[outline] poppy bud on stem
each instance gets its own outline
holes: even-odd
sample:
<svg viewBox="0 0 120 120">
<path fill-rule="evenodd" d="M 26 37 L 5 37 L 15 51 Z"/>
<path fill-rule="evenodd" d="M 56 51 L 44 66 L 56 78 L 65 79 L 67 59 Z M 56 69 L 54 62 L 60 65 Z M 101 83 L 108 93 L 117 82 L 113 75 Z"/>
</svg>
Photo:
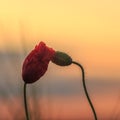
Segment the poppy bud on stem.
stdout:
<svg viewBox="0 0 120 120">
<path fill-rule="evenodd" d="M 45 73 L 47 71 L 48 65 L 55 53 L 55 51 L 51 48 L 50 48 L 47 46 L 46 45 L 44 42 L 40 42 L 28 55 L 25 59 L 23 63 L 22 70 L 22 77 L 24 81 L 24 104 L 25 108 L 26 120 L 29 120 L 28 108 L 27 107 L 26 92 L 26 86 L 27 84 L 31 84 L 39 80 Z"/>
<path fill-rule="evenodd" d="M 65 53 L 57 51 L 54 55 L 52 61 L 54 63 L 57 65 L 63 66 L 67 66 L 72 64 L 72 63 L 79 66 L 82 71 L 82 80 L 85 93 L 89 103 L 94 115 L 95 120 L 97 120 L 97 116 L 93 105 L 88 94 L 85 82 L 85 74 L 84 69 L 82 65 L 74 61 L 72 61 L 72 58 L 68 55 Z"/>
</svg>

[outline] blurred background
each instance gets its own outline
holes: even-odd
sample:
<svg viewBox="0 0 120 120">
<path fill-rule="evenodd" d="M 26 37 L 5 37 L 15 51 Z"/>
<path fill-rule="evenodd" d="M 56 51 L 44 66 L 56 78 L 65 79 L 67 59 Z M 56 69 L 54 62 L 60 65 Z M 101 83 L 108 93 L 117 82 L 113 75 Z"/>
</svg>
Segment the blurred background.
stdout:
<svg viewBox="0 0 120 120">
<path fill-rule="evenodd" d="M 21 70 L 23 61 L 26 56 L 40 41 L 44 41 L 49 46 L 56 50 L 65 52 L 71 56 L 73 60 L 82 64 L 85 67 L 86 83 L 90 96 L 98 116 L 99 120 L 120 120 L 120 6 L 120 0 L 83 0 L 85 1 L 77 0 L 33 0 L 1 0 L 0 3 L 0 112 L 0 120 L 25 120 L 23 97 L 23 87 L 24 83 L 21 76 Z M 50 62 L 47 73 L 38 81 L 33 84 L 28 85 L 27 91 L 27 95 L 31 120 L 94 120 L 93 114 L 84 93 L 81 78 L 81 71 L 77 66 L 73 65 L 66 67 L 60 67 Z"/>
</svg>

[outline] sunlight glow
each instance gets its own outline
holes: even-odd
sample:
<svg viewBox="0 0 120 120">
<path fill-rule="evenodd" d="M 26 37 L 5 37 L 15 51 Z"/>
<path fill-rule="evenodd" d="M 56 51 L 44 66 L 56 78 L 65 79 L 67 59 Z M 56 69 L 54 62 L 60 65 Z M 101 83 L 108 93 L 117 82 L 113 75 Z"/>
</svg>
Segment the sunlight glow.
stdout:
<svg viewBox="0 0 120 120">
<path fill-rule="evenodd" d="M 119 54 L 120 48 L 119 46 L 120 42 L 120 33 L 119 35 L 120 29 L 120 1 L 118 0 L 112 1 L 114 0 L 100 0 L 102 1 L 90 0 L 92 1 L 86 0 L 82 1 L 76 0 L 60 0 L 62 1 L 50 0 L 52 1 L 47 0 L 41 1 L 37 0 L 33 1 L 23 0 L 19 1 L 13 0 L 5 0 L 0 2 L 0 40 L 0 51 L 15 51 L 22 52 L 23 46 L 28 51 L 32 49 L 38 42 L 42 40 L 57 50 L 65 51 L 69 53 L 73 57 L 77 60 L 83 61 L 83 62 L 88 69 L 89 73 L 87 74 L 92 74 L 93 76 L 97 75 L 104 76 L 108 73 L 112 78 L 119 79 L 120 63 L 119 65 L 120 58 Z"/>
</svg>

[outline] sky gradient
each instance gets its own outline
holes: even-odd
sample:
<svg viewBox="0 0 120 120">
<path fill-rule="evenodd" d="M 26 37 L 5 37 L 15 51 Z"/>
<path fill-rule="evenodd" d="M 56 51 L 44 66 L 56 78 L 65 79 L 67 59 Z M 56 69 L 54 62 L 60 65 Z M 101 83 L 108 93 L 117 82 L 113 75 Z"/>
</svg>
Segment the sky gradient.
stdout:
<svg viewBox="0 0 120 120">
<path fill-rule="evenodd" d="M 52 1 L 47 0 L 41 1 L 37 0 L 33 1 L 23 0 L 19 1 L 11 0 L 0 1 L 0 43 L 0 51 L 14 51 L 23 52 L 23 46 L 28 51 L 34 48 L 35 45 L 38 44 L 41 40 L 45 42 L 50 46 L 58 50 L 65 51 L 70 55 L 76 60 L 82 63 L 85 67 L 88 75 L 96 77 L 101 77 L 108 80 L 119 80 L 120 76 L 119 72 L 120 70 L 120 46 L 119 48 L 120 42 L 120 33 L 119 35 L 120 29 L 120 0 L 103 0 L 99 1 L 95 0 L 90 0 L 92 1 L 86 0 L 82 1 L 78 0 L 60 0 L 62 1 L 50 0 Z"/>
</svg>

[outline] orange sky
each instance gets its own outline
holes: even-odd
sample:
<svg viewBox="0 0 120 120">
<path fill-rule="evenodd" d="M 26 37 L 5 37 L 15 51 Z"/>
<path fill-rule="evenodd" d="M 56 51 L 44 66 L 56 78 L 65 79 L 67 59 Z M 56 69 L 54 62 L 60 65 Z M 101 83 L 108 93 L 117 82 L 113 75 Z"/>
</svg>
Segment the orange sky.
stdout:
<svg viewBox="0 0 120 120">
<path fill-rule="evenodd" d="M 81 62 L 85 66 L 87 75 L 89 76 L 93 76 L 97 78 L 98 76 L 105 79 L 111 79 L 118 80 L 120 77 L 119 73 L 120 69 L 120 6 L 120 0 L 83 0 L 85 1 L 77 0 L 59 0 L 61 1 L 53 0 L 22 0 L 18 1 L 14 0 L 1 0 L 0 3 L 0 50 L 3 51 L 13 50 L 23 52 L 22 47 L 23 43 L 27 50 L 30 50 L 41 40 L 45 41 L 48 45 L 58 50 L 64 51 L 68 53 L 76 60 Z M 21 39 L 24 40 L 21 43 Z"/>
</svg>

